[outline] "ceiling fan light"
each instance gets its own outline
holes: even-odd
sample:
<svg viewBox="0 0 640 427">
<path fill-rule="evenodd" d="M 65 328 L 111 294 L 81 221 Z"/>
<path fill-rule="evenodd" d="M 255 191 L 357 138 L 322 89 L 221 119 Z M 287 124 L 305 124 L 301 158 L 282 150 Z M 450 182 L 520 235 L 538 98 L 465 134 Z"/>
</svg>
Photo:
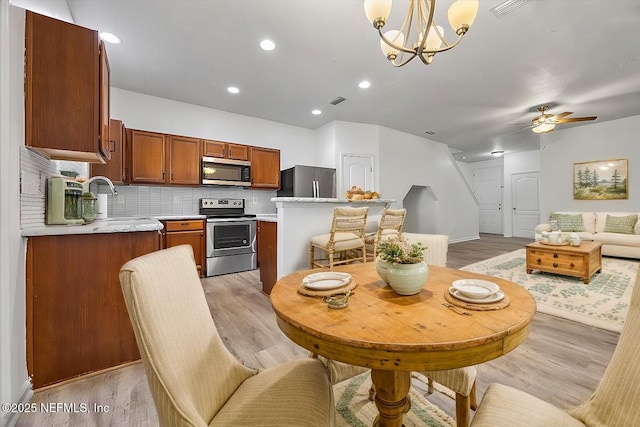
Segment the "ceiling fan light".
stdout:
<svg viewBox="0 0 640 427">
<path fill-rule="evenodd" d="M 432 24 L 427 36 L 425 47 L 428 50 L 435 50 L 441 47 L 443 42 L 440 36 L 444 36 L 444 32 L 443 27 L 434 25 Z"/>
<path fill-rule="evenodd" d="M 364 5 L 365 13 L 369 21 L 369 22 L 373 24 L 375 28 L 379 28 L 383 27 L 390 13 L 392 5 L 392 0 L 365 0 Z"/>
<path fill-rule="evenodd" d="M 448 11 L 448 16 L 449 22 L 453 30 L 459 35 L 466 33 L 473 23 L 476 17 L 479 6 L 479 0 L 456 0 L 450 7 Z"/>
<path fill-rule="evenodd" d="M 391 30 L 384 33 L 384 37 L 392 43 L 400 46 L 404 46 L 404 35 L 402 32 L 395 30 Z M 398 49 L 391 46 L 382 39 L 380 41 L 381 50 L 388 59 L 391 55 L 394 59 L 397 55 Z"/>
<path fill-rule="evenodd" d="M 549 123 L 541 123 L 540 125 L 536 126 L 531 130 L 536 133 L 546 133 L 551 131 L 555 128 L 555 124 Z"/>
</svg>

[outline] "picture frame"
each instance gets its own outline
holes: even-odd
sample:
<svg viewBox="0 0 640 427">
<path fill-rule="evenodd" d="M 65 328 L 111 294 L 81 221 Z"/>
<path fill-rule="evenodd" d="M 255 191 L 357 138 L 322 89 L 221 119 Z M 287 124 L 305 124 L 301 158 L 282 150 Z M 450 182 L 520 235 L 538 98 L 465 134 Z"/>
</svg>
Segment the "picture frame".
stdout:
<svg viewBox="0 0 640 427">
<path fill-rule="evenodd" d="M 628 187 L 628 159 L 613 159 L 609 160 L 602 160 L 574 163 L 573 170 L 573 194 L 575 200 L 617 200 L 629 198 Z"/>
</svg>

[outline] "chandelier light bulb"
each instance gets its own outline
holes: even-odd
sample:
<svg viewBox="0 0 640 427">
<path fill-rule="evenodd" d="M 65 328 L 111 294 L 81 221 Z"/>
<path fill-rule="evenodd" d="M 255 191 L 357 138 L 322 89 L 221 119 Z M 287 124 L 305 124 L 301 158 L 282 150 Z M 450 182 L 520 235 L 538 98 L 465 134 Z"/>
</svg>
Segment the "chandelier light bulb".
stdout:
<svg viewBox="0 0 640 427">
<path fill-rule="evenodd" d="M 450 7 L 448 11 L 448 16 L 451 27 L 458 35 L 466 33 L 466 32 L 473 23 L 476 17 L 479 6 L 479 0 L 456 0 Z"/>
<path fill-rule="evenodd" d="M 389 41 L 394 44 L 398 46 L 404 46 L 404 34 L 399 31 L 395 30 L 391 30 L 384 33 L 384 37 Z M 398 53 L 398 49 L 389 45 L 381 38 L 380 44 L 383 54 L 389 59 L 395 59 Z"/>
<path fill-rule="evenodd" d="M 392 5 L 392 0 L 365 0 L 364 5 L 365 13 L 370 23 L 372 23 L 376 29 L 383 27 L 390 13 Z"/>
<path fill-rule="evenodd" d="M 555 128 L 555 124 L 551 123 L 541 123 L 540 125 L 536 126 L 531 130 L 536 133 L 546 133 L 551 131 Z"/>
<path fill-rule="evenodd" d="M 441 36 L 444 37 L 444 32 L 443 27 L 434 25 L 432 25 L 428 33 L 427 32 L 427 37 L 425 46 L 427 50 L 432 50 L 440 48 L 443 42 Z"/>
</svg>

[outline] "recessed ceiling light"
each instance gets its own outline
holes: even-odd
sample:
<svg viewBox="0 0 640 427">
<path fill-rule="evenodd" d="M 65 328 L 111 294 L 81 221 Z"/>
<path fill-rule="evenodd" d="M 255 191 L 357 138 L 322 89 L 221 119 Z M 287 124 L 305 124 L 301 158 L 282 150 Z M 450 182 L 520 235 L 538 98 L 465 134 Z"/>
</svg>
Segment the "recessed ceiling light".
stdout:
<svg viewBox="0 0 640 427">
<path fill-rule="evenodd" d="M 231 86 L 233 87 L 228 87 L 227 90 L 229 93 L 235 94 L 239 93 L 239 89 L 236 87 Z"/>
<path fill-rule="evenodd" d="M 320 115 L 322 113 L 321 110 L 315 109 L 316 110 L 312 110 L 312 114 L 315 115 Z"/>
<path fill-rule="evenodd" d="M 274 50 L 276 45 L 275 44 L 272 40 L 267 39 L 260 41 L 260 46 L 263 50 L 268 51 Z"/>
<path fill-rule="evenodd" d="M 363 89 L 369 88 L 371 84 L 369 81 L 365 80 L 364 80 L 360 82 L 358 86 Z"/>
<path fill-rule="evenodd" d="M 112 44 L 117 44 L 121 43 L 121 42 L 120 38 L 119 38 L 113 34 L 108 32 L 99 32 L 99 37 L 105 41 Z"/>
</svg>

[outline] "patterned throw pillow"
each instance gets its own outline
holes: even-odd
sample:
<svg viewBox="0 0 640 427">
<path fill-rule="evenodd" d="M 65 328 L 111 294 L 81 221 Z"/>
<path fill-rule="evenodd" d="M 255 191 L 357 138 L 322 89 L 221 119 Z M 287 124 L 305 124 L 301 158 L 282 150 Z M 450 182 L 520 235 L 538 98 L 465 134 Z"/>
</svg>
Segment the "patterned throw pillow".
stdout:
<svg viewBox="0 0 640 427">
<path fill-rule="evenodd" d="M 584 232 L 583 219 L 582 214 L 566 214 L 550 213 L 550 223 L 552 226 L 552 231 L 556 231 L 560 230 L 564 232 Z M 557 224 L 557 227 L 554 227 L 554 224 Z"/>
<path fill-rule="evenodd" d="M 639 235 L 640 235 L 640 219 L 638 219 L 634 228 L 634 234 Z"/>
<path fill-rule="evenodd" d="M 607 215 L 606 220 L 604 231 L 605 232 L 628 234 L 634 234 L 634 227 L 638 219 L 638 215 L 619 216 L 615 216 Z"/>
</svg>

